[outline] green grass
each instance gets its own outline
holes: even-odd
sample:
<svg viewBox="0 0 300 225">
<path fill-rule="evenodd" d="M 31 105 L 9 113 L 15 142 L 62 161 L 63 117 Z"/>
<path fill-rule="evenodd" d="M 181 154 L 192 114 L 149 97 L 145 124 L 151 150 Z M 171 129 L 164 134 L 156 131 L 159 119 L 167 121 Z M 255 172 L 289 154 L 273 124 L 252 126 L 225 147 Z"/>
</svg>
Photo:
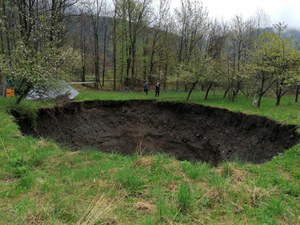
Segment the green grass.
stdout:
<svg viewBox="0 0 300 225">
<path fill-rule="evenodd" d="M 177 195 L 177 199 L 179 207 L 179 210 L 184 213 L 190 210 L 192 206 L 193 197 L 192 194 L 190 187 L 190 184 L 187 182 L 183 182 L 179 187 L 178 193 Z"/>
<path fill-rule="evenodd" d="M 17 125 L 7 110 L 14 108 L 14 99 L 0 99 L 0 224 L 259 224 L 300 224 L 300 144 L 293 147 L 283 154 L 264 164 L 256 165 L 238 162 L 226 162 L 215 168 L 205 163 L 180 162 L 165 155 L 145 156 L 141 155 L 125 156 L 104 153 L 91 149 L 74 152 L 59 146 L 51 140 L 39 139 L 21 135 Z M 288 124 L 300 125 L 300 105 L 293 103 L 293 97 L 284 97 L 281 107 L 275 107 L 275 99 L 264 97 L 261 109 L 251 108 L 251 99 L 240 95 L 235 103 L 221 99 L 221 93 L 211 93 L 208 101 L 203 100 L 203 93 L 193 93 L 191 102 L 209 105 L 252 114 L 263 115 Z M 80 94 L 76 100 L 106 99 L 111 100 L 142 99 L 154 99 L 154 93 L 144 97 L 143 93 L 86 92 Z M 55 102 L 35 102 L 23 101 L 17 110 L 33 114 L 38 107 L 52 107 Z M 185 101 L 186 93 L 162 92 L 159 100 L 178 101 Z"/>
</svg>

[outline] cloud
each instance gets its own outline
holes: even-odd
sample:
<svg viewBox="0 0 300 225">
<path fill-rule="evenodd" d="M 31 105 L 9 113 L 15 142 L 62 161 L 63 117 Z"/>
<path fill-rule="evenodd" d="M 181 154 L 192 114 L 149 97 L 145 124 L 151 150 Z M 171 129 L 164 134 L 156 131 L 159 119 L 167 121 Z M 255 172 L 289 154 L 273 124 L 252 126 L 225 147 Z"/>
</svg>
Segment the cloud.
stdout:
<svg viewBox="0 0 300 225">
<path fill-rule="evenodd" d="M 272 24 L 284 21 L 291 27 L 295 27 L 300 28 L 300 0 L 246 0 L 202 0 L 203 4 L 208 8 L 210 16 L 221 19 L 230 20 L 236 15 L 242 15 L 245 19 L 255 15 L 256 11 L 262 9 L 266 14 L 270 16 Z M 171 0 L 172 8 L 180 7 L 180 0 Z"/>
<path fill-rule="evenodd" d="M 300 0 L 299 2 L 299 6 L 298 8 L 291 5 L 286 5 L 279 9 L 278 10 L 277 12 L 272 15 L 272 18 L 275 23 L 282 22 L 284 22 L 288 24 L 288 27 L 291 27 L 300 28 L 300 16 L 299 12 L 300 8 Z"/>
</svg>

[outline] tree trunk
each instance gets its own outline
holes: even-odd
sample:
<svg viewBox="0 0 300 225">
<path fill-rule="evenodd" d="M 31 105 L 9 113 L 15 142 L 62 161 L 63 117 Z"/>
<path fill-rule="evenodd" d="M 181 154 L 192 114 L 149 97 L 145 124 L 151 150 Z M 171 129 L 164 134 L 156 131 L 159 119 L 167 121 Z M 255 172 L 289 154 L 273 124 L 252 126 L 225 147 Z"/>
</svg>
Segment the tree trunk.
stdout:
<svg viewBox="0 0 300 225">
<path fill-rule="evenodd" d="M 236 89 L 233 90 L 232 95 L 231 101 L 234 102 L 240 90 L 240 87 L 241 85 L 239 80 L 236 88 Z"/>
<path fill-rule="evenodd" d="M 260 108 L 262 98 L 262 94 L 259 94 L 258 98 L 257 107 L 258 108 Z"/>
<path fill-rule="evenodd" d="M 192 84 L 191 90 L 190 88 L 186 101 L 189 101 L 189 99 L 191 95 L 191 94 L 195 88 L 198 82 L 198 80 L 196 81 Z"/>
<path fill-rule="evenodd" d="M 12 49 L 10 37 L 11 37 L 10 32 L 11 29 L 10 28 L 8 24 L 8 21 L 5 21 L 5 26 L 6 36 L 5 34 L 6 38 L 7 51 L 10 61 L 11 59 L 11 49 Z M 2 1 L 2 9 L 3 13 L 7 18 L 8 16 L 6 12 L 6 6 L 5 1 Z"/>
<path fill-rule="evenodd" d="M 167 82 L 168 67 L 168 63 L 167 61 L 165 65 L 164 76 L 163 89 L 166 90 Z"/>
<path fill-rule="evenodd" d="M 213 86 L 213 84 L 210 84 L 207 89 L 206 92 L 204 100 L 207 100 L 209 92 Z"/>
<path fill-rule="evenodd" d="M 50 24 L 49 39 L 51 44 L 55 39 L 55 29 L 57 29 L 57 27 L 55 27 L 57 21 L 56 20 L 57 15 L 58 17 L 57 12 L 58 14 L 57 9 L 58 11 L 57 7 L 57 3 L 56 0 L 52 0 L 51 9 Z"/>
<path fill-rule="evenodd" d="M 23 90 L 17 99 L 16 104 L 16 105 L 20 104 L 20 103 L 27 95 L 30 91 L 32 87 L 32 86 L 27 83 L 25 79 L 24 78 L 21 82 L 20 87 L 19 85 L 19 90 L 22 90 L 23 85 L 26 85 L 26 87 L 24 91 Z"/>
<path fill-rule="evenodd" d="M 154 39 L 152 45 L 151 53 L 150 62 L 149 77 L 149 81 L 152 81 L 152 77 L 154 68 L 154 60 L 155 52 L 157 37 L 158 33 L 156 32 L 154 36 Z"/>
<path fill-rule="evenodd" d="M 131 86 L 132 90 L 134 89 L 136 77 L 135 76 L 135 72 L 136 56 L 136 41 L 134 38 L 134 42 L 132 44 L 132 61 L 131 65 L 132 63 L 131 68 Z"/>
<path fill-rule="evenodd" d="M 278 95 L 276 97 L 276 106 L 279 106 L 280 105 L 281 97 L 282 96 Z"/>
<path fill-rule="evenodd" d="M 81 48 L 81 59 L 82 63 L 81 74 L 81 81 L 84 82 L 85 82 L 86 70 L 86 40 L 84 34 L 83 27 L 83 23 L 81 20 L 81 30 L 80 34 Z"/>
<path fill-rule="evenodd" d="M 103 42 L 104 40 L 103 47 L 103 57 L 102 72 L 102 85 L 104 88 L 104 84 L 105 80 L 104 81 L 106 70 L 106 61 L 107 45 L 107 25 L 106 18 L 104 18 L 105 22 L 103 23 L 105 23 L 104 27 L 105 25 L 104 30 L 104 38 Z"/>
<path fill-rule="evenodd" d="M 261 80 L 261 84 L 259 92 L 258 100 L 257 104 L 257 108 L 260 108 L 261 102 L 262 97 L 264 93 L 265 80 L 264 75 Z"/>
<path fill-rule="evenodd" d="M 121 63 L 120 78 L 120 84 L 124 86 L 124 69 L 126 52 L 124 40 L 124 35 L 125 35 L 127 34 L 123 34 L 123 36 L 121 40 Z"/>
<path fill-rule="evenodd" d="M 86 64 L 85 57 L 85 53 L 83 50 L 82 55 L 82 66 L 81 77 L 81 81 L 84 82 L 85 82 L 86 72 Z"/>
<path fill-rule="evenodd" d="M 117 18 L 116 20 L 117 12 L 117 8 L 115 8 L 115 11 L 113 19 L 113 39 L 112 37 L 113 45 L 113 89 L 115 92 L 116 88 L 116 83 L 117 67 L 117 32 Z"/>
<path fill-rule="evenodd" d="M 300 85 L 298 84 L 297 83 L 296 89 L 295 102 L 296 104 L 298 102 L 298 98 L 300 89 Z"/>
<path fill-rule="evenodd" d="M 113 89 L 115 92 L 116 88 L 116 83 L 117 67 L 117 49 L 116 44 L 114 44 L 113 49 Z"/>
<path fill-rule="evenodd" d="M 227 88 L 224 93 L 223 98 L 224 99 L 225 99 L 229 91 L 229 88 Z"/>
<path fill-rule="evenodd" d="M 147 54 L 147 50 L 146 46 L 148 42 L 147 38 L 146 40 L 143 40 L 143 81 L 146 82 L 147 80 L 147 78 L 150 83 L 151 81 L 148 76 L 148 78 L 147 77 L 147 62 L 146 58 Z"/>
<path fill-rule="evenodd" d="M 4 31 L 0 30 L 0 34 L 1 48 L 1 54 L 4 54 L 5 50 L 4 49 L 4 43 L 3 32 Z"/>
<path fill-rule="evenodd" d="M 276 89 L 276 106 L 279 106 L 280 104 L 281 99 L 282 95 L 282 91 L 281 84 L 283 81 L 282 81 L 278 79 L 277 78 Z"/>
<path fill-rule="evenodd" d="M 282 95 L 282 88 L 279 86 L 276 92 L 276 106 L 279 106 L 280 104 L 281 99 Z"/>
<path fill-rule="evenodd" d="M 132 59 L 131 60 L 131 55 L 130 50 L 131 52 L 131 48 L 129 45 L 126 49 L 127 53 L 126 52 L 127 57 L 126 62 L 126 75 L 125 80 L 128 82 L 130 72 L 130 68 Z M 128 85 L 130 84 L 125 84 Z"/>
<path fill-rule="evenodd" d="M 176 91 L 180 90 L 179 89 L 179 74 L 177 74 L 176 85 Z"/>
<path fill-rule="evenodd" d="M 94 63 L 95 69 L 95 80 L 96 88 L 98 91 L 100 84 L 100 73 L 99 68 L 100 64 L 99 60 L 100 62 L 99 50 L 98 35 L 96 35 L 95 38 L 95 51 L 94 49 L 95 59 Z"/>
</svg>

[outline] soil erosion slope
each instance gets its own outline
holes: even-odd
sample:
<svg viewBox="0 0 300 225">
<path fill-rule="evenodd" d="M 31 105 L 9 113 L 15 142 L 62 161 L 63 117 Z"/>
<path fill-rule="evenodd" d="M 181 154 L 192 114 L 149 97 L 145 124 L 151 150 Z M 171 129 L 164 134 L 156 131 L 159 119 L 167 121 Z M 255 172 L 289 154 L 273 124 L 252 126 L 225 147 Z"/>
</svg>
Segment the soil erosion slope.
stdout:
<svg viewBox="0 0 300 225">
<path fill-rule="evenodd" d="M 39 109 L 36 129 L 31 128 L 30 120 L 25 118 L 18 118 L 22 133 L 52 138 L 61 143 L 67 144 L 77 149 L 91 147 L 107 152 L 117 152 L 123 154 L 140 153 L 144 154 L 162 152 L 172 155 L 181 160 L 204 161 L 215 165 L 222 161 L 236 159 L 256 163 L 261 163 L 271 159 L 275 155 L 282 152 L 298 142 L 299 138 L 295 126 L 283 125 L 263 117 L 252 116 L 194 104 L 149 101 L 143 100 L 135 100 L 131 101 L 96 101 L 74 102 L 68 104 L 63 107 L 50 109 Z"/>
</svg>

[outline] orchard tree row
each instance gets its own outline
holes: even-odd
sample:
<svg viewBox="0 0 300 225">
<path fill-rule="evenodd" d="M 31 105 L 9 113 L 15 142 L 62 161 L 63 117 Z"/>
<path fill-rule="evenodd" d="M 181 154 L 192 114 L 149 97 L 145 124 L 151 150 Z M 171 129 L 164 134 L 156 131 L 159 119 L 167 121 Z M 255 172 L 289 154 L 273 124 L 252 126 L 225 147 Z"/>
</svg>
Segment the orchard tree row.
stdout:
<svg viewBox="0 0 300 225">
<path fill-rule="evenodd" d="M 121 90 L 125 87 L 133 89 L 147 81 L 151 83 L 159 80 L 165 89 L 186 90 L 188 99 L 193 90 L 199 87 L 206 92 L 205 97 L 207 99 L 211 90 L 217 88 L 224 91 L 224 97 L 234 101 L 239 93 L 254 97 L 254 104 L 259 108 L 263 95 L 275 95 L 277 106 L 285 94 L 295 93 L 295 101 L 298 101 L 299 85 L 300 55 L 298 45 L 292 38 L 282 38 L 287 25 L 280 23 L 270 26 L 267 15 L 260 11 L 251 18 L 246 19 L 241 16 L 233 16 L 233 20 L 226 22 L 212 19 L 204 5 L 198 0 L 182 0 L 180 8 L 172 9 L 170 1 L 166 0 L 52 0 L 0 0 L 1 4 L 0 39 L 1 69 L 0 73 L 1 83 L 12 82 L 22 99 L 32 87 L 49 88 L 62 79 L 86 82 L 92 79 L 95 83 L 95 88 L 111 88 L 115 90 Z"/>
</svg>

